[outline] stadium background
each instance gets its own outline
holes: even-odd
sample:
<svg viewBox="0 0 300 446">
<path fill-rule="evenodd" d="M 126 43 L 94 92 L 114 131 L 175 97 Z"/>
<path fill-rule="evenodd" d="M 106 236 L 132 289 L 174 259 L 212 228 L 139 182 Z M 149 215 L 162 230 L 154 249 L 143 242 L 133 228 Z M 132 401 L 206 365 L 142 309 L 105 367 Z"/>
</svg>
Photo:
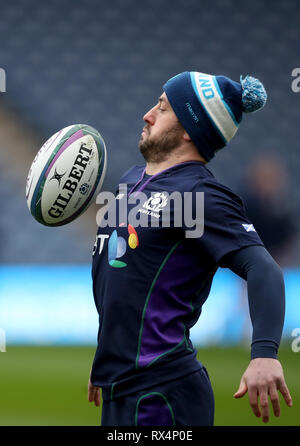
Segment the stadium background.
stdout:
<svg viewBox="0 0 300 446">
<path fill-rule="evenodd" d="M 265 217 L 266 238 L 274 227 L 273 243 L 277 241 L 275 255 L 284 270 L 286 281 L 287 309 L 283 343 L 280 354 L 289 388 L 294 398 L 294 407 L 290 410 L 282 405 L 282 418 L 270 421 L 275 425 L 299 425 L 300 387 L 298 383 L 300 353 L 292 351 L 292 329 L 299 327 L 300 239 L 298 232 L 300 215 L 299 170 L 299 94 L 292 91 L 292 70 L 299 65 L 300 6 L 298 0 L 235 2 L 231 0 L 144 0 L 85 1 L 57 0 L 46 2 L 16 0 L 10 3 L 0 0 L 0 67 L 6 71 L 6 92 L 0 94 L 0 187 L 1 208 L 0 231 L 0 342 L 2 351 L 0 355 L 0 425 L 99 425 L 100 412 L 87 402 L 86 385 L 96 343 L 97 317 L 91 292 L 90 264 L 96 229 L 95 216 L 97 209 L 96 204 L 76 221 L 62 228 L 46 228 L 34 221 L 27 208 L 25 198 L 25 181 L 31 162 L 43 142 L 60 128 L 75 123 L 87 123 L 97 128 L 105 139 L 108 150 L 108 168 L 104 189 L 113 191 L 121 174 L 133 164 L 144 163 L 137 146 L 143 124 L 142 115 L 155 103 L 164 81 L 184 70 L 226 75 L 237 81 L 241 75 L 253 74 L 263 81 L 269 94 L 267 106 L 256 115 L 244 117 L 241 127 L 230 146 L 219 153 L 209 167 L 219 180 L 246 198 L 251 186 L 249 179 L 258 178 L 256 190 L 269 202 L 268 191 L 259 190 L 259 181 L 270 186 L 273 208 Z M 251 413 L 247 400 L 234 401 L 232 396 L 248 363 L 251 331 L 244 284 L 231 272 L 220 269 L 214 281 L 211 294 L 199 322 L 192 331 L 192 339 L 199 349 L 199 357 L 209 370 L 215 392 L 217 425 L 262 425 Z"/>
</svg>

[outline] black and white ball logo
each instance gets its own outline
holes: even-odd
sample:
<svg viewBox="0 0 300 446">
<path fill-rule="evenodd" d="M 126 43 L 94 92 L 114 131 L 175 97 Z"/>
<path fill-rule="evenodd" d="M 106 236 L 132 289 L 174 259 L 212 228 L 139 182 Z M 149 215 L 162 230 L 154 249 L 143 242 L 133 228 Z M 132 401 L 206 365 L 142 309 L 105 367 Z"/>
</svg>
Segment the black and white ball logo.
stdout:
<svg viewBox="0 0 300 446">
<path fill-rule="evenodd" d="M 86 195 L 88 192 L 90 188 L 90 185 L 86 183 L 84 183 L 80 186 L 79 191 L 82 195 Z"/>
<path fill-rule="evenodd" d="M 60 186 L 61 180 L 66 173 L 65 171 L 63 174 L 59 174 L 56 169 L 55 167 L 55 170 L 54 175 L 48 180 L 50 181 L 54 179 L 58 181 L 58 185 Z"/>
</svg>

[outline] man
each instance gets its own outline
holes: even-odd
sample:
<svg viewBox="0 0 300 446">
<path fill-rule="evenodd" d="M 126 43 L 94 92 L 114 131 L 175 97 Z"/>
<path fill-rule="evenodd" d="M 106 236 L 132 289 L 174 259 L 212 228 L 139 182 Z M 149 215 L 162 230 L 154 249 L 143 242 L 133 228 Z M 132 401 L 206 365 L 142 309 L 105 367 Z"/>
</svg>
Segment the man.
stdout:
<svg viewBox="0 0 300 446">
<path fill-rule="evenodd" d="M 157 104 L 144 116 L 145 126 L 138 146 L 146 161 L 146 166 L 135 166 L 122 176 L 117 198 L 118 205 L 128 204 L 128 216 L 133 206 L 131 197 L 141 197 L 139 215 L 158 221 L 156 225 L 137 227 L 122 221 L 114 227 L 99 227 L 93 257 L 93 290 L 100 321 L 97 347 L 88 387 L 89 401 L 100 404 L 100 387 L 103 399 L 102 425 L 156 425 L 172 426 L 213 425 L 214 411 L 214 397 L 206 369 L 196 358 L 197 353 L 189 338 L 189 331 L 199 318 L 202 305 L 208 297 L 213 277 L 219 266 L 229 268 L 247 281 L 250 312 L 253 328 L 250 363 L 242 378 L 234 398 L 240 398 L 248 392 L 250 404 L 255 415 L 265 422 L 269 420 L 269 396 L 276 417 L 280 414 L 278 391 L 282 393 L 287 405 L 291 406 L 292 402 L 277 355 L 282 332 L 285 304 L 283 276 L 280 269 L 264 247 L 253 226 L 246 216 L 241 199 L 228 188 L 220 184 L 205 165 L 233 137 L 242 119 L 242 113 L 254 111 L 262 107 L 267 99 L 264 87 L 257 79 L 247 77 L 239 83 L 222 76 L 215 76 L 194 72 L 184 72 L 167 81 Z M 170 227 L 164 226 L 162 218 L 168 197 L 175 190 L 183 199 L 184 213 L 189 207 L 184 201 L 186 191 L 192 194 L 191 214 L 199 220 L 197 193 L 204 193 L 204 232 L 192 235 L 185 220 L 180 228 L 175 222 L 181 211 L 170 205 L 168 212 Z"/>
</svg>

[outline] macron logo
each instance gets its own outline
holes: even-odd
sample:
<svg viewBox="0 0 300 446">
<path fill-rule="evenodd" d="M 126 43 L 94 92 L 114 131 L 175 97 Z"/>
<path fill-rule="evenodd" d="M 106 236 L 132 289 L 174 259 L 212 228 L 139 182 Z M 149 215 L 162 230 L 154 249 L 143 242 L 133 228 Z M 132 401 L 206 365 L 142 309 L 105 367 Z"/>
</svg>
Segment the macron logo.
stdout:
<svg viewBox="0 0 300 446">
<path fill-rule="evenodd" d="M 199 122 L 199 119 L 193 110 L 191 104 L 189 102 L 185 102 L 187 103 L 185 104 L 192 117 L 195 122 Z"/>
<path fill-rule="evenodd" d="M 255 228 L 254 228 L 253 224 L 242 224 L 242 225 L 247 232 L 254 231 L 252 232 L 256 232 Z"/>
</svg>

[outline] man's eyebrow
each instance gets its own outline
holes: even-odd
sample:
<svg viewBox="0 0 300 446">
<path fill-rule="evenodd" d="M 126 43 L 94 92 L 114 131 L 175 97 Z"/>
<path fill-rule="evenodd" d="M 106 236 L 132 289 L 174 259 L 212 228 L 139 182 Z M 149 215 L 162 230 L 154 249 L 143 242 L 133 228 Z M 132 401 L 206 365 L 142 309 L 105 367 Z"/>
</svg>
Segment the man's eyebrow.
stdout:
<svg viewBox="0 0 300 446">
<path fill-rule="evenodd" d="M 158 102 L 160 103 L 164 102 L 163 103 L 167 105 L 167 102 L 165 98 L 163 97 L 159 97 Z"/>
</svg>

